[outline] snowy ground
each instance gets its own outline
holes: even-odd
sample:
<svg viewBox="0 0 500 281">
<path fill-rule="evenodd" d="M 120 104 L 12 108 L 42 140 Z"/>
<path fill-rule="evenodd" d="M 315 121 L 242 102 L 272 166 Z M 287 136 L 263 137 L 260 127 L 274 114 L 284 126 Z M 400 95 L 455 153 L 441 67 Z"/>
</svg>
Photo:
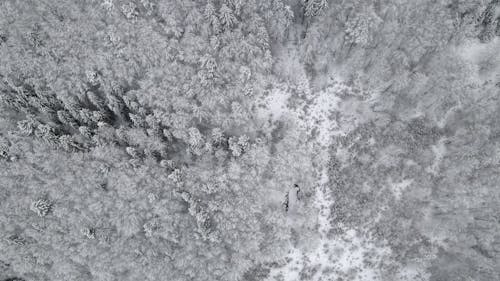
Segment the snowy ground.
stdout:
<svg viewBox="0 0 500 281">
<path fill-rule="evenodd" d="M 310 100 L 305 107 L 292 110 L 287 105 L 290 93 L 277 91 L 263 99 L 262 103 L 267 106 L 260 108 L 259 115 L 264 119 L 269 118 L 273 120 L 284 119 L 294 123 L 298 129 L 302 129 L 312 135 L 318 152 L 315 156 L 318 163 L 317 179 L 315 185 L 315 206 L 318 210 L 318 241 L 314 243 L 307 249 L 292 247 L 286 259 L 286 265 L 280 268 L 274 268 L 268 277 L 268 281 L 277 280 L 291 281 L 298 280 L 335 280 L 341 276 L 345 280 L 382 280 L 376 266 L 383 256 L 389 253 L 388 248 L 377 248 L 369 238 L 363 237 L 354 229 L 345 229 L 344 234 L 329 238 L 328 234 L 331 227 L 329 217 L 329 206 L 335 203 L 335 198 L 332 198 L 328 185 L 329 181 L 327 172 L 328 150 L 329 145 L 336 135 L 341 135 L 345 133 L 345 128 L 340 128 L 334 116 L 340 109 L 339 105 L 341 101 L 337 93 L 341 91 L 342 84 L 338 83 L 336 87 L 331 87 L 327 89 L 313 94 Z"/>
</svg>

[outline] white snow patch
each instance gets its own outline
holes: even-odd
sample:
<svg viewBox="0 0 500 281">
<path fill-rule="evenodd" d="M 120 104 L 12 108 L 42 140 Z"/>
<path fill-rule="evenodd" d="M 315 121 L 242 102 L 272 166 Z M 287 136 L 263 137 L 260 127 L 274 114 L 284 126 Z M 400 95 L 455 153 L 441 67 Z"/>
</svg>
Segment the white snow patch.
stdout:
<svg viewBox="0 0 500 281">
<path fill-rule="evenodd" d="M 500 49 L 500 40 L 498 37 L 494 37 L 489 43 L 482 43 L 478 40 L 470 40 L 455 48 L 454 51 L 463 59 L 470 64 L 470 65 L 476 73 L 478 82 L 481 81 L 494 80 L 498 82 L 500 70 L 500 52 L 497 51 Z"/>
<path fill-rule="evenodd" d="M 435 159 L 432 165 L 427 168 L 427 172 L 437 175 L 439 171 L 439 166 L 441 162 L 447 151 L 445 143 L 447 139 L 445 138 L 441 138 L 437 143 L 437 144 L 432 146 L 431 148 L 435 155 Z"/>
<path fill-rule="evenodd" d="M 333 117 L 333 113 L 338 109 L 340 99 L 336 94 L 339 89 L 333 88 L 320 92 L 311 94 L 310 101 L 305 108 L 299 108 L 291 111 L 288 106 L 288 102 L 291 97 L 291 93 L 285 91 L 280 89 L 273 90 L 270 94 L 266 96 L 259 102 L 259 106 L 257 110 L 257 115 L 260 120 L 264 122 L 268 120 L 275 121 L 282 121 L 287 120 L 295 125 L 298 129 L 303 130 L 309 134 L 317 133 L 316 142 L 324 147 L 328 145 L 333 134 L 333 131 L 338 129 L 338 125 Z"/>
<path fill-rule="evenodd" d="M 289 115 L 290 113 L 287 107 L 287 103 L 291 93 L 280 90 L 275 90 L 267 96 L 263 98 L 261 103 L 261 107 L 258 108 L 257 113 L 258 117 L 264 120 L 270 120 L 274 121 L 279 120 L 285 115 Z"/>
<path fill-rule="evenodd" d="M 413 183 L 414 179 L 405 179 L 400 182 L 393 182 L 391 178 L 389 181 L 390 190 L 393 192 L 397 200 L 401 199 L 402 194 L 405 189 Z"/>
<path fill-rule="evenodd" d="M 307 111 L 308 113 L 305 117 L 304 123 L 308 125 L 306 127 L 310 130 L 316 130 L 318 135 L 316 140 L 321 146 L 326 147 L 330 143 L 332 136 L 333 130 L 338 129 L 335 119 L 333 116 L 334 112 L 338 109 L 338 105 L 340 101 L 339 97 L 335 95 L 335 92 L 330 90 L 331 91 L 323 91 L 318 94 L 313 101 Z"/>
<path fill-rule="evenodd" d="M 500 6 L 496 6 L 495 8 L 495 12 L 494 13 L 493 18 L 497 18 L 500 17 Z"/>
<path fill-rule="evenodd" d="M 431 276 L 430 272 L 420 265 L 418 264 L 408 264 L 398 275 L 399 280 L 420 281 L 425 281 L 429 280 Z"/>
</svg>

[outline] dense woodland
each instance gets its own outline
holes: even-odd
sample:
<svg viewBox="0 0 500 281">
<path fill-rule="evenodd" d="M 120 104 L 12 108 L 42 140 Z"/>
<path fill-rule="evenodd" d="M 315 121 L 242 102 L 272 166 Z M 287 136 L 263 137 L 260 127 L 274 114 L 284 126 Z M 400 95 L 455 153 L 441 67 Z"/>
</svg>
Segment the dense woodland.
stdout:
<svg viewBox="0 0 500 281">
<path fill-rule="evenodd" d="M 500 0 L 105 0 L 3 0 L 0 7 L 0 280 L 108 280 L 268 280 L 270 270 L 284 265 L 289 248 L 314 246 L 317 229 L 316 183 L 321 165 L 328 165 L 328 191 L 334 202 L 328 207 L 331 239 L 353 228 L 391 251 L 380 264 L 365 264 L 381 271 L 380 280 L 406 280 L 457 281 L 500 280 L 500 191 L 497 180 L 500 163 L 500 99 Z M 320 92 L 342 100 L 330 117 L 340 129 L 326 148 L 316 141 L 320 128 L 303 128 L 290 118 L 261 114 L 267 98 L 288 92 L 287 111 L 300 111 L 310 116 L 312 96 Z M 356 280 L 353 275 L 337 276 L 325 271 L 323 280 Z M 299 280 L 311 280 L 304 271 Z M 409 277 L 408 268 L 420 272 Z"/>
</svg>

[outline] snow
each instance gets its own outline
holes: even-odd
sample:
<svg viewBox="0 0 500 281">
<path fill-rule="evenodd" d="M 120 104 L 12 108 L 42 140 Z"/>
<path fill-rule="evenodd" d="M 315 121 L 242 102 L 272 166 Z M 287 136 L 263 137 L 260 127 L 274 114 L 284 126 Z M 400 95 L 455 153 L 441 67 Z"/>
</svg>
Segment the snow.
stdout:
<svg viewBox="0 0 500 281">
<path fill-rule="evenodd" d="M 290 97 L 290 93 L 280 90 L 274 90 L 272 93 L 262 99 L 260 106 L 257 110 L 257 114 L 260 119 L 265 120 L 269 120 L 276 121 L 281 119 L 285 116 L 290 114 L 287 108 L 287 102 Z"/>
<path fill-rule="evenodd" d="M 264 99 L 267 106 L 260 108 L 259 116 L 264 119 L 271 118 L 275 121 L 283 118 L 295 123 L 298 129 L 302 129 L 315 136 L 314 140 L 319 152 L 317 156 L 320 162 L 316 184 L 315 205 L 318 210 L 318 241 L 306 249 L 291 248 L 286 258 L 287 262 L 282 268 L 273 268 L 267 280 L 281 280 L 288 281 L 301 280 L 301 272 L 309 274 L 307 280 L 313 281 L 330 280 L 344 276 L 350 276 L 351 280 L 382 280 L 378 271 L 375 267 L 368 267 L 364 264 L 366 254 L 370 253 L 373 257 L 370 261 L 376 263 L 391 251 L 386 248 L 378 247 L 369 239 L 360 235 L 356 230 L 346 228 L 344 233 L 335 237 L 327 236 L 331 228 L 329 219 L 330 215 L 330 206 L 335 203 L 329 191 L 328 183 L 329 181 L 327 163 L 329 156 L 325 151 L 329 146 L 334 136 L 344 134 L 344 128 L 340 128 L 333 114 L 341 110 L 340 106 L 341 98 L 337 95 L 343 88 L 343 83 L 336 83 L 335 86 L 313 93 L 306 107 L 301 109 L 291 110 L 286 106 L 290 95 L 281 91 L 277 91 Z"/>
<path fill-rule="evenodd" d="M 445 138 L 441 138 L 437 143 L 437 144 L 432 146 L 432 150 L 435 156 L 435 158 L 434 162 L 431 166 L 427 168 L 427 171 L 435 175 L 438 175 L 439 170 L 439 166 L 441 162 L 447 151 L 445 143 L 448 140 Z"/>
<path fill-rule="evenodd" d="M 329 206 L 334 203 L 334 199 L 329 195 L 327 185 L 328 181 L 327 168 L 324 167 L 318 180 L 318 184 L 315 201 L 315 206 L 319 209 L 318 218 L 318 223 L 319 243 L 315 243 L 316 247 L 307 251 L 302 251 L 296 248 L 291 249 L 287 257 L 289 261 L 284 267 L 272 270 L 268 280 L 279 280 L 280 276 L 286 281 L 291 281 L 300 280 L 300 272 L 314 268 L 316 270 L 312 276 L 309 276 L 307 280 L 316 281 L 327 280 L 331 277 L 339 277 L 348 274 L 353 274 L 353 280 L 367 281 L 376 280 L 382 280 L 377 268 L 366 267 L 364 264 L 366 254 L 371 253 L 374 257 L 371 262 L 380 262 L 384 256 L 390 253 L 389 248 L 381 248 L 365 238 L 360 236 L 358 232 L 352 229 L 346 229 L 345 233 L 334 238 L 329 238 L 327 235 L 331 227 L 329 220 Z"/>
<path fill-rule="evenodd" d="M 304 127 L 312 130 L 316 129 L 318 133 L 316 140 L 322 147 L 328 147 L 332 137 L 333 130 L 338 128 L 335 120 L 332 115 L 337 107 L 340 100 L 333 92 L 327 91 L 321 91 L 316 97 L 311 104 L 307 115 L 305 116 L 304 121 L 306 125 Z"/>
<path fill-rule="evenodd" d="M 473 77 L 479 82 L 483 82 L 489 80 L 495 80 L 499 77 L 496 77 L 500 70 L 500 55 L 498 51 L 500 48 L 500 38 L 494 37 L 489 43 L 483 43 L 478 40 L 470 40 L 455 48 L 454 50 L 475 72 L 476 77 Z"/>
<path fill-rule="evenodd" d="M 340 99 L 335 93 L 337 89 L 331 89 L 312 94 L 311 100 L 305 108 L 301 108 L 294 110 L 290 110 L 288 106 L 288 102 L 291 97 L 291 93 L 279 89 L 278 88 L 260 100 L 257 112 L 258 118 L 262 121 L 272 120 L 270 121 L 287 120 L 295 124 L 298 129 L 304 130 L 310 134 L 317 133 L 316 142 L 323 147 L 328 146 L 332 134 L 332 130 L 339 129 L 332 115 L 338 106 Z"/>
<path fill-rule="evenodd" d="M 412 179 L 405 179 L 399 182 L 392 182 L 392 180 L 390 180 L 389 184 L 391 190 L 395 196 L 397 200 L 401 199 L 402 194 L 405 189 L 412 184 L 414 180 Z"/>
</svg>

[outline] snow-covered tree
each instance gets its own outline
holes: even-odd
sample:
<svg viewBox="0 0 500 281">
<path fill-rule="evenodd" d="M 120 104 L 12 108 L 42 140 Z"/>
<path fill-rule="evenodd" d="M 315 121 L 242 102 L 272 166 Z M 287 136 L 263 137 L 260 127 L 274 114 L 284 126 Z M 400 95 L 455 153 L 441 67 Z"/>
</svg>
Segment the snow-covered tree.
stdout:
<svg viewBox="0 0 500 281">
<path fill-rule="evenodd" d="M 227 31 L 228 30 L 230 29 L 236 24 L 237 20 L 234 14 L 234 12 L 229 6 L 224 3 L 223 3 L 219 11 L 219 15 L 220 21 Z"/>
<path fill-rule="evenodd" d="M 305 0 L 304 3 L 305 16 L 308 17 L 312 17 L 320 15 L 324 10 L 328 8 L 328 0 Z"/>
</svg>

